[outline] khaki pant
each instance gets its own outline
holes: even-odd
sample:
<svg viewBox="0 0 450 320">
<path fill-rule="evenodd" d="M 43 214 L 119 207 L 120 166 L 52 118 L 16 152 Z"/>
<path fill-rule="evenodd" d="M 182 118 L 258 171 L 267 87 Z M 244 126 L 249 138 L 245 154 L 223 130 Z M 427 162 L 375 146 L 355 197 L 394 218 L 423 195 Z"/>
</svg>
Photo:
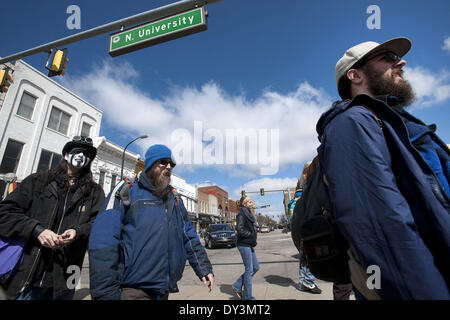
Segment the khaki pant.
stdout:
<svg viewBox="0 0 450 320">
<path fill-rule="evenodd" d="M 130 288 L 122 288 L 122 300 L 157 300 L 157 296 L 155 295 L 140 289 Z M 168 300 L 169 293 L 168 295 L 168 293 L 166 294 L 159 299 L 161 300 Z"/>
</svg>

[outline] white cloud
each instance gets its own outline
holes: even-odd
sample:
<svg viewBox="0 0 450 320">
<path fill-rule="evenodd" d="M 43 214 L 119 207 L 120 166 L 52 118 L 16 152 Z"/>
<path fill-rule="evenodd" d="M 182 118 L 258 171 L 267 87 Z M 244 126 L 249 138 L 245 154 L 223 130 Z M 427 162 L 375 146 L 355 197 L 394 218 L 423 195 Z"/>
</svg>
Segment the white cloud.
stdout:
<svg viewBox="0 0 450 320">
<path fill-rule="evenodd" d="M 441 102 L 450 98 L 450 73 L 444 70 L 438 73 L 432 72 L 425 68 L 419 66 L 417 67 L 405 67 L 405 77 L 411 84 L 416 94 L 417 101 L 413 105 L 417 107 L 426 107 Z"/>
<path fill-rule="evenodd" d="M 143 155 L 148 146 L 155 143 L 161 143 L 175 147 L 170 135 L 179 130 L 188 134 L 193 139 L 195 122 L 202 124 L 204 135 L 209 129 L 224 136 L 227 129 L 249 129 L 266 131 L 270 133 L 272 129 L 279 130 L 278 161 L 277 165 L 281 168 L 286 165 L 297 164 L 312 158 L 319 143 L 317 137 L 315 126 L 320 116 L 331 104 L 330 98 L 323 90 L 312 87 L 308 82 L 301 83 L 296 90 L 285 94 L 267 90 L 254 100 L 249 100 L 241 93 L 234 95 L 227 93 L 214 81 L 208 82 L 199 87 L 173 87 L 169 95 L 159 99 L 152 97 L 152 89 L 148 88 L 145 92 L 135 84 L 141 76 L 130 63 L 119 64 L 107 59 L 101 66 L 97 66 L 90 74 L 65 79 L 63 84 L 76 93 L 103 111 L 103 120 L 122 131 L 137 134 L 148 134 L 151 138 L 136 141 L 141 146 Z M 242 166 L 212 163 L 220 170 L 226 170 L 232 175 L 245 175 L 250 178 L 259 175 L 262 165 L 259 157 L 258 163 L 251 166 L 249 160 Z M 203 152 L 207 145 L 211 141 L 203 144 Z M 192 151 L 194 141 L 190 139 Z M 246 160 L 251 155 L 247 151 Z M 217 149 L 213 156 L 218 156 Z M 198 165 L 205 166 L 205 161 Z M 223 154 L 224 160 L 227 154 Z M 188 170 L 193 169 L 184 166 Z"/>
<path fill-rule="evenodd" d="M 450 54 L 450 36 L 449 36 L 445 39 L 444 40 L 444 44 L 443 42 L 442 48 L 443 50 Z"/>
</svg>

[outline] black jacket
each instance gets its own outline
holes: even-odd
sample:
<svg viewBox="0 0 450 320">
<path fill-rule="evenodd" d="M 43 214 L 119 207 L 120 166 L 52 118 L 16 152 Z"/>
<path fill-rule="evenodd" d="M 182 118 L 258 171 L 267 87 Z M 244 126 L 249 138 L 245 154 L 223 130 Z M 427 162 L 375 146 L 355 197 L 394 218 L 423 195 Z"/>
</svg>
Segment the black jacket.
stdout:
<svg viewBox="0 0 450 320">
<path fill-rule="evenodd" d="M 24 250 L 24 259 L 17 273 L 3 286 L 9 299 L 14 299 L 27 287 L 32 283 L 37 264 L 42 254 L 42 250 L 51 250 L 42 247 L 37 239 L 35 229 L 52 229 L 58 209 L 58 194 L 62 193 L 58 189 L 58 185 L 55 180 L 46 186 L 43 174 L 32 174 L 25 179 L 14 192 L 7 196 L 0 204 L 0 235 L 7 237 L 22 237 L 28 240 Z M 53 276 L 54 296 L 57 297 L 70 291 L 66 284 L 67 280 L 74 272 L 67 273 L 67 268 L 72 265 L 76 265 L 81 269 L 87 248 L 89 234 L 94 220 L 105 198 L 103 189 L 96 183 L 89 193 L 84 196 L 81 187 L 76 190 L 66 207 L 60 230 L 60 234 L 68 229 L 76 229 L 76 238 L 71 244 L 53 250 Z"/>
<path fill-rule="evenodd" d="M 256 220 L 252 213 L 245 207 L 241 207 L 240 212 L 237 216 L 236 220 L 237 222 L 237 246 L 246 246 L 255 247 L 257 244 Z"/>
</svg>

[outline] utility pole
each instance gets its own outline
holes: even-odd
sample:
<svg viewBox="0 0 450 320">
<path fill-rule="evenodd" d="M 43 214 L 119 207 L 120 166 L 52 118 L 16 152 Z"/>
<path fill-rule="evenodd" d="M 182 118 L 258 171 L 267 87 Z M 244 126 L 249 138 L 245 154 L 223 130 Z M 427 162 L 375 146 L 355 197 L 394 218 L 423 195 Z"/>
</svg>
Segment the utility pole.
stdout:
<svg viewBox="0 0 450 320">
<path fill-rule="evenodd" d="M 223 0 L 185 0 L 154 9 L 119 20 L 67 37 L 48 43 L 17 53 L 5 57 L 0 59 L 0 64 L 20 59 L 39 53 L 48 53 L 53 49 L 84 40 L 100 35 L 115 32 L 115 31 L 134 26 L 147 22 L 157 20 L 163 18 L 185 11 L 200 7 L 205 5 L 215 3 Z"/>
</svg>

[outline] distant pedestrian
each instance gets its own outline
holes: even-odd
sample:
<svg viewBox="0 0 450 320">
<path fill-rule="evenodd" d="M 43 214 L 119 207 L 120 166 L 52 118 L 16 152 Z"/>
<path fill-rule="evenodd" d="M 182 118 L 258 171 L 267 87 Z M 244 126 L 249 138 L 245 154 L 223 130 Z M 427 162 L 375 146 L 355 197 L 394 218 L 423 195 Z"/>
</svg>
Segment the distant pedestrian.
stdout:
<svg viewBox="0 0 450 320">
<path fill-rule="evenodd" d="M 306 292 L 314 294 L 319 294 L 323 291 L 315 284 L 315 278 L 308 268 L 307 263 L 303 255 L 303 252 L 299 252 L 299 280 L 298 284 L 297 289 L 303 292 Z M 301 197 L 303 192 L 304 183 L 307 177 L 307 169 L 311 162 L 310 160 L 309 162 L 305 163 L 301 176 L 298 182 L 296 187 L 294 199 L 291 200 L 289 208 L 290 212 L 291 220 L 296 203 Z"/>
<path fill-rule="evenodd" d="M 254 207 L 254 201 L 248 196 L 243 196 L 240 201 L 240 211 L 236 218 L 237 224 L 237 247 L 242 257 L 245 269 L 244 273 L 234 282 L 233 289 L 238 297 L 245 300 L 255 300 L 252 294 L 252 278 L 259 269 L 259 265 L 254 248 L 257 244 L 257 240 L 256 219 L 252 211 Z"/>
<path fill-rule="evenodd" d="M 170 292 L 178 292 L 177 282 L 181 279 L 187 259 L 200 280 L 212 291 L 214 280 L 212 266 L 191 222 L 182 200 L 170 185 L 172 170 L 176 164 L 170 149 L 163 145 L 152 145 L 145 154 L 145 171 L 138 174 L 130 189 L 123 189 L 119 192 L 124 196 L 123 190 L 128 190 L 127 203 L 115 201 L 115 192 L 111 193 L 105 202 L 105 206 L 92 230 L 89 246 L 90 276 L 91 295 L 93 299 L 110 300 L 167 300 Z"/>
<path fill-rule="evenodd" d="M 0 236 L 8 238 L 20 237 L 27 240 L 23 261 L 17 272 L 6 283 L 4 287 L 8 299 L 29 300 L 47 300 L 60 299 L 69 300 L 73 298 L 75 288 L 68 287 L 67 282 L 69 276 L 73 274 L 69 267 L 77 267 L 81 270 L 88 244 L 88 238 L 94 220 L 105 198 L 103 190 L 92 178 L 91 167 L 92 162 L 96 156 L 97 151 L 89 137 L 82 137 L 76 136 L 62 148 L 63 158 L 55 168 L 49 171 L 41 171 L 25 178 L 15 191 L 8 195 L 0 204 Z"/>
</svg>

